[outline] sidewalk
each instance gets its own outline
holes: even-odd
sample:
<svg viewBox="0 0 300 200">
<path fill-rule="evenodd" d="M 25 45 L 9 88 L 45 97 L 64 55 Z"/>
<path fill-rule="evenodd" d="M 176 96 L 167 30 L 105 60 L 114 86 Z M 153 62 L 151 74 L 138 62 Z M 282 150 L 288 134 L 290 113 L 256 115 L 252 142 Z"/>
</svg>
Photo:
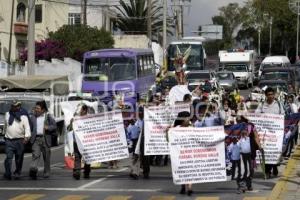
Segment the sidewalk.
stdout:
<svg viewBox="0 0 300 200">
<path fill-rule="evenodd" d="M 300 145 L 298 145 L 295 149 L 294 153 L 292 155 L 289 160 L 287 165 L 282 175 L 282 176 L 276 184 L 267 200 L 299 200 L 300 198 Z"/>
</svg>

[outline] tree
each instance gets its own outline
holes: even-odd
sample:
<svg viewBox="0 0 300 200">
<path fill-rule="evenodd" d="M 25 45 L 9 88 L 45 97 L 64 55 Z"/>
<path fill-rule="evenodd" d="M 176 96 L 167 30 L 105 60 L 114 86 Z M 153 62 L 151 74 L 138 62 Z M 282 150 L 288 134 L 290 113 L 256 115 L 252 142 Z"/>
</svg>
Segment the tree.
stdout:
<svg viewBox="0 0 300 200">
<path fill-rule="evenodd" d="M 261 49 L 262 53 L 267 54 L 269 51 L 269 34 L 270 22 L 271 16 L 273 20 L 272 27 L 272 54 L 285 54 L 295 48 L 294 47 L 296 36 L 296 23 L 297 15 L 291 12 L 288 7 L 288 0 L 247 0 L 245 7 L 247 12 L 245 12 L 243 23 L 243 29 L 246 30 L 250 28 L 258 30 L 259 26 L 261 29 L 261 37 Z M 252 32 L 253 37 L 257 38 L 258 32 Z"/>
<path fill-rule="evenodd" d="M 36 60 L 44 60 L 51 61 L 51 58 L 56 58 L 61 59 L 65 57 L 66 55 L 66 50 L 63 43 L 58 41 L 55 41 L 48 39 L 37 42 L 35 42 L 35 50 Z M 29 50 L 25 49 L 20 52 L 20 58 L 19 58 L 21 63 L 24 64 L 27 59 L 28 55 L 28 51 Z"/>
<path fill-rule="evenodd" d="M 147 0 L 129 0 L 131 1 L 120 0 L 120 7 L 118 6 L 116 7 L 117 11 L 116 27 L 127 34 L 147 34 Z M 162 6 L 158 6 L 160 1 L 156 0 L 152 0 L 152 4 L 150 12 L 151 18 L 152 35 L 157 35 L 162 32 L 163 19 Z M 171 29 L 173 26 L 171 21 L 168 17 L 167 22 L 167 28 L 168 26 L 167 32 L 169 35 L 173 35 Z"/>
<path fill-rule="evenodd" d="M 63 42 L 66 49 L 67 56 L 75 59 L 82 62 L 83 53 L 88 51 L 105 48 L 112 48 L 114 43 L 113 37 L 110 32 L 108 32 L 103 29 L 99 30 L 99 29 L 83 25 L 64 25 L 55 32 L 50 32 L 49 37 L 51 40 Z"/>
</svg>

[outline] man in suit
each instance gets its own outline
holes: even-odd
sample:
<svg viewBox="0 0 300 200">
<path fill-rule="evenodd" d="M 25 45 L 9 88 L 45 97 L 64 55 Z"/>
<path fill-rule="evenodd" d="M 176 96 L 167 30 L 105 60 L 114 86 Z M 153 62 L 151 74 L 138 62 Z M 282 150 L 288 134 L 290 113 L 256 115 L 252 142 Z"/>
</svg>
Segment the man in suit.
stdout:
<svg viewBox="0 0 300 200">
<path fill-rule="evenodd" d="M 51 149 L 50 149 L 52 142 L 52 135 L 56 133 L 56 123 L 54 119 L 48 112 L 47 106 L 45 101 L 40 101 L 36 103 L 34 111 L 34 113 L 30 118 L 32 125 L 32 132 L 31 136 L 30 141 L 32 145 L 32 160 L 29 174 L 32 179 L 37 179 L 38 165 L 41 154 L 43 155 L 44 165 L 44 172 L 43 177 L 47 179 L 50 175 L 50 161 Z"/>
</svg>

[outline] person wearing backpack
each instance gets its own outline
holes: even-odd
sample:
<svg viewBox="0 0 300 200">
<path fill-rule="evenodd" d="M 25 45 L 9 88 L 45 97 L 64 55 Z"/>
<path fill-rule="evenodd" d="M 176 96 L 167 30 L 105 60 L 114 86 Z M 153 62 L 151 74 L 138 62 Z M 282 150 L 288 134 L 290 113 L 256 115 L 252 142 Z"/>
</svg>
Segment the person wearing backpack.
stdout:
<svg viewBox="0 0 300 200">
<path fill-rule="evenodd" d="M 265 98 L 266 100 L 264 102 L 260 103 L 255 112 L 256 113 L 262 113 L 279 114 L 283 115 L 285 114 L 284 111 L 282 104 L 276 99 L 275 98 L 275 91 L 273 88 L 269 87 L 265 90 Z M 268 178 L 270 178 L 272 170 L 273 170 L 273 175 L 276 176 L 278 175 L 278 171 L 277 164 L 266 164 L 265 167 L 265 172 Z"/>
<path fill-rule="evenodd" d="M 32 125 L 32 132 L 31 136 L 30 141 L 32 145 L 32 160 L 29 173 L 30 177 L 35 180 L 37 179 L 38 167 L 39 160 L 42 153 L 44 163 L 44 167 L 43 178 L 49 178 L 50 174 L 50 162 L 52 139 L 52 135 L 56 133 L 56 127 L 57 129 L 56 123 L 54 119 L 48 112 L 47 106 L 45 101 L 37 101 L 35 107 L 34 114 L 30 116 L 30 118 Z"/>
</svg>

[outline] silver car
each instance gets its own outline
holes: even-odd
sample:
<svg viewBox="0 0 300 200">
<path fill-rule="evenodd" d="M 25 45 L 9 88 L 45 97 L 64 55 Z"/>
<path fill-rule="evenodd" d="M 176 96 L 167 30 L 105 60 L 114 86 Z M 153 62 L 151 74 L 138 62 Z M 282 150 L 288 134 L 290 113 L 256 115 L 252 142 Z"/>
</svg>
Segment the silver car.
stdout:
<svg viewBox="0 0 300 200">
<path fill-rule="evenodd" d="M 226 91 L 232 91 L 236 89 L 238 89 L 238 83 L 233 73 L 234 72 L 228 71 L 219 71 L 218 73 L 217 71 L 216 77 L 218 81 L 220 86 Z"/>
</svg>

